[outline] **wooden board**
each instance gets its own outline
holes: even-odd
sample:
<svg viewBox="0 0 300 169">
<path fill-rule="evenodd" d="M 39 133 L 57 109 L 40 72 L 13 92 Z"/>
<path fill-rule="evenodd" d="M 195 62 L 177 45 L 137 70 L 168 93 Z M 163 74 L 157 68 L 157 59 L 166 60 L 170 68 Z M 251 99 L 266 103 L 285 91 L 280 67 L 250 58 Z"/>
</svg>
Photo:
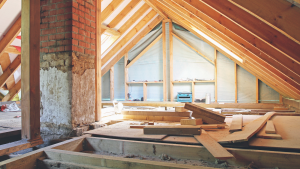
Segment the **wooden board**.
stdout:
<svg viewBox="0 0 300 169">
<path fill-rule="evenodd" d="M 275 126 L 274 125 L 272 120 L 268 120 L 266 125 L 265 132 L 267 134 L 276 134 Z"/>
<path fill-rule="evenodd" d="M 135 115 L 152 116 L 175 116 L 186 117 L 190 117 L 192 113 L 190 112 L 178 112 L 162 111 L 122 111 L 122 114 L 125 115 Z"/>
<path fill-rule="evenodd" d="M 257 138 L 272 139 L 282 139 L 281 135 L 277 134 L 266 134 L 265 130 L 266 128 L 266 124 L 256 135 Z"/>
<path fill-rule="evenodd" d="M 155 134 L 172 135 L 200 135 L 201 133 L 200 126 L 196 126 L 186 125 L 183 126 L 179 125 L 174 125 L 172 126 L 145 126 L 144 129 L 144 134 Z"/>
<path fill-rule="evenodd" d="M 158 121 L 167 121 L 180 122 L 181 119 L 188 119 L 189 117 L 172 116 L 150 116 L 134 115 L 123 115 L 123 119 L 127 119 L 140 120 Z"/>
<path fill-rule="evenodd" d="M 202 119 L 181 119 L 180 123 L 182 124 L 180 125 L 199 125 L 203 124 Z"/>
<path fill-rule="evenodd" d="M 215 158 L 222 160 L 226 160 L 235 157 L 230 153 L 217 142 L 205 132 L 206 131 L 202 129 L 202 131 L 201 135 L 196 135 L 194 136 L 196 140 L 200 142 Z"/>
<path fill-rule="evenodd" d="M 160 140 L 167 136 L 165 135 L 145 135 L 143 132 L 143 130 L 137 129 L 128 129 L 110 128 L 101 128 L 97 129 L 85 132 L 85 134 L 90 134 L 98 136 L 102 136 L 114 138 L 121 138 L 130 139 L 149 140 Z"/>
<path fill-rule="evenodd" d="M 230 131 L 229 129 L 230 132 L 240 131 L 242 130 L 243 122 L 243 115 L 233 115 L 232 120 L 230 127 Z"/>
<path fill-rule="evenodd" d="M 270 112 L 265 115 L 253 121 L 248 124 L 240 131 L 235 132 L 223 138 L 218 141 L 220 143 L 231 143 L 248 141 L 251 137 L 259 131 L 274 114 L 276 112 Z"/>
<path fill-rule="evenodd" d="M 175 112 L 185 112 L 190 111 L 188 110 L 183 107 L 175 107 Z"/>
<path fill-rule="evenodd" d="M 300 135 L 298 134 L 300 130 L 300 117 L 298 116 L 275 116 L 271 119 L 276 127 L 276 133 L 282 136 L 282 140 L 271 139 L 253 138 L 249 141 L 249 146 L 256 147 L 272 148 L 300 150 Z"/>
<path fill-rule="evenodd" d="M 186 109 L 193 111 L 193 112 L 192 116 L 194 117 L 199 116 L 203 116 L 201 117 L 204 122 L 211 123 L 212 120 L 219 121 L 221 123 L 223 123 L 225 119 L 225 116 L 216 112 L 213 111 L 200 106 L 195 104 L 187 103 L 186 103 L 184 107 Z"/>
<path fill-rule="evenodd" d="M 194 113 L 193 112 L 192 117 L 197 118 L 201 118 L 203 122 L 203 123 L 210 124 L 220 124 L 225 123 L 211 118 L 204 115 Z"/>
</svg>

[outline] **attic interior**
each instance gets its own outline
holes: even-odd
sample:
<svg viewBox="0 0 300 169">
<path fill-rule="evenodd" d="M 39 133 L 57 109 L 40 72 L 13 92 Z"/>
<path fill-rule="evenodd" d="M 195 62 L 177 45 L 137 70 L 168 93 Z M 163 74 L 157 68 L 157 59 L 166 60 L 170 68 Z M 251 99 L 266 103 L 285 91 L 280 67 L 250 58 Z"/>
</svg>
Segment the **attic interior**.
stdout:
<svg viewBox="0 0 300 169">
<path fill-rule="evenodd" d="M 237 168 L 299 168 L 300 162 L 300 105 L 300 0 L 21 0 L 0 0 L 0 96 L 2 100 L 0 116 L 0 168 L 10 169 L 23 168 L 43 168 L 56 169 L 79 168 L 83 169 L 108 168 Z"/>
</svg>

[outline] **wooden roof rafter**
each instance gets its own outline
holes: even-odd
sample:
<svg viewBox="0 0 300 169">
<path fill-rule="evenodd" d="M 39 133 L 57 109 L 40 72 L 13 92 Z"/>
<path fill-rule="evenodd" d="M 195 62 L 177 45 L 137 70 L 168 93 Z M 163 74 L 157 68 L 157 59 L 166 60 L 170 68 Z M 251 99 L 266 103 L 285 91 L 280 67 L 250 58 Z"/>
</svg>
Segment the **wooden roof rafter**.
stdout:
<svg viewBox="0 0 300 169">
<path fill-rule="evenodd" d="M 155 4 L 154 5 L 151 1 L 147 0 L 143 0 L 153 9 L 162 17 L 164 18 L 162 19 L 168 19 L 168 16 L 161 10 L 157 8 Z"/>
<path fill-rule="evenodd" d="M 295 87 L 288 83 L 282 78 L 284 76 L 277 71 L 279 70 L 275 70 L 270 67 L 266 68 L 266 63 L 262 61 L 242 46 L 238 44 L 231 39 L 225 36 L 209 25 L 204 26 L 203 23 L 206 23 L 198 19 L 193 17 L 190 12 L 184 11 L 177 11 L 178 9 L 173 6 L 170 6 L 167 1 L 163 1 L 151 0 L 153 2 L 161 9 L 171 17 L 171 19 L 179 23 L 184 27 L 213 46 L 227 56 L 236 62 L 247 70 L 283 95 L 295 98 L 299 98 L 299 88 Z M 237 60 L 226 52 L 224 50 L 226 49 L 242 58 L 246 61 L 242 63 Z M 223 45 L 224 48 L 220 48 L 206 38 L 209 38 Z"/>
<path fill-rule="evenodd" d="M 0 9 L 1 9 L 7 0 L 0 0 Z"/>
</svg>

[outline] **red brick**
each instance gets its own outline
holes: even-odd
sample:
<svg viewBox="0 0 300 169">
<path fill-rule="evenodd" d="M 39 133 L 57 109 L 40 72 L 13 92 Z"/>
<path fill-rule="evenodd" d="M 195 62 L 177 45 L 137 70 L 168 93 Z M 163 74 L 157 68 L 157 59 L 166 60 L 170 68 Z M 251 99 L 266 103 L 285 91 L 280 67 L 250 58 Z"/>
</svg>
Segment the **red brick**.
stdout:
<svg viewBox="0 0 300 169">
<path fill-rule="evenodd" d="M 41 47 L 48 47 L 48 42 L 42 42 Z"/>
<path fill-rule="evenodd" d="M 95 45 L 91 44 L 91 49 L 95 50 Z"/>
<path fill-rule="evenodd" d="M 65 0 L 52 0 L 52 3 L 56 3 L 63 2 Z"/>
<path fill-rule="evenodd" d="M 45 24 L 41 24 L 40 27 L 42 29 L 48 28 L 48 24 L 47 23 Z"/>
<path fill-rule="evenodd" d="M 86 46 L 85 42 L 79 41 L 79 46 L 84 47 Z"/>
<path fill-rule="evenodd" d="M 82 23 L 81 22 L 79 28 L 84 29 L 85 29 L 85 25 Z"/>
<path fill-rule="evenodd" d="M 68 7 L 72 5 L 70 2 L 67 2 L 63 3 L 59 3 L 57 4 L 57 8 L 64 8 Z"/>
<path fill-rule="evenodd" d="M 49 11 L 45 11 L 41 13 L 41 17 L 44 17 L 49 16 Z"/>
<path fill-rule="evenodd" d="M 89 36 L 93 39 L 95 39 L 95 33 L 91 33 L 91 36 Z"/>
<path fill-rule="evenodd" d="M 74 14 L 72 14 L 72 19 L 78 21 L 78 15 Z"/>
<path fill-rule="evenodd" d="M 65 20 L 65 25 L 68 26 L 72 25 L 72 20 L 67 20 L 66 22 Z"/>
<path fill-rule="evenodd" d="M 91 21 L 87 20 L 85 22 L 86 25 L 90 26 L 90 22 Z"/>
<path fill-rule="evenodd" d="M 49 27 L 51 28 L 55 28 L 64 26 L 65 24 L 65 22 L 61 21 L 59 22 L 49 23 Z"/>
<path fill-rule="evenodd" d="M 91 16 L 94 16 L 95 18 L 95 11 L 91 11 Z"/>
<path fill-rule="evenodd" d="M 61 14 L 65 14 L 68 13 L 64 11 L 66 11 L 70 8 L 66 8 L 64 9 L 58 9 L 56 13 L 57 13 L 57 15 Z M 70 9 L 71 11 L 71 8 Z M 69 13 L 70 13 L 70 12 L 69 11 Z"/>
<path fill-rule="evenodd" d="M 72 38 L 72 33 L 65 33 L 65 38 L 67 39 Z"/>
<path fill-rule="evenodd" d="M 79 21 L 82 23 L 85 23 L 85 19 L 83 17 L 79 17 Z"/>
<path fill-rule="evenodd" d="M 95 22 L 91 21 L 91 27 L 95 28 Z"/>
<path fill-rule="evenodd" d="M 62 15 L 58 15 L 57 18 L 58 21 L 71 19 L 72 18 L 72 14 L 64 14 Z"/>
<path fill-rule="evenodd" d="M 48 11 L 48 10 L 56 8 L 56 4 L 50 4 L 48 5 L 42 6 L 42 11 Z"/>
<path fill-rule="evenodd" d="M 49 53 L 51 53 L 56 52 L 56 48 L 51 48 L 50 50 L 49 48 Z"/>
<path fill-rule="evenodd" d="M 71 51 L 72 50 L 72 46 L 70 45 L 66 46 L 65 47 L 65 51 Z"/>
<path fill-rule="evenodd" d="M 65 47 L 64 49 L 64 46 L 60 46 L 56 48 L 56 52 L 60 52 L 64 51 Z"/>
<path fill-rule="evenodd" d="M 78 28 L 73 26 L 72 28 L 72 32 L 78 33 Z"/>
<path fill-rule="evenodd" d="M 83 41 L 85 41 L 85 37 L 79 34 L 78 33 L 78 38 L 76 39 Z"/>
<path fill-rule="evenodd" d="M 81 29 L 79 30 L 79 34 L 80 34 L 84 36 L 86 36 L 86 31 Z"/>
<path fill-rule="evenodd" d="M 89 14 L 85 14 L 85 18 L 89 20 L 91 19 L 91 16 Z"/>
<path fill-rule="evenodd" d="M 42 35 L 45 35 L 52 34 L 56 33 L 56 29 L 45 29 L 43 30 L 42 31 Z"/>
<path fill-rule="evenodd" d="M 54 46 L 56 43 L 56 41 L 48 41 L 48 45 L 47 43 L 48 47 L 50 46 Z"/>
<path fill-rule="evenodd" d="M 78 46 L 78 40 L 72 39 L 72 45 L 74 45 Z"/>
<path fill-rule="evenodd" d="M 40 36 L 40 41 L 48 41 L 48 36 L 47 35 L 45 36 Z"/>
<path fill-rule="evenodd" d="M 41 51 L 39 52 L 44 53 L 48 53 L 49 52 L 47 48 L 43 48 L 39 50 Z"/>
<path fill-rule="evenodd" d="M 78 8 L 78 3 L 74 1 L 72 1 L 72 5 L 73 7 Z"/>
</svg>

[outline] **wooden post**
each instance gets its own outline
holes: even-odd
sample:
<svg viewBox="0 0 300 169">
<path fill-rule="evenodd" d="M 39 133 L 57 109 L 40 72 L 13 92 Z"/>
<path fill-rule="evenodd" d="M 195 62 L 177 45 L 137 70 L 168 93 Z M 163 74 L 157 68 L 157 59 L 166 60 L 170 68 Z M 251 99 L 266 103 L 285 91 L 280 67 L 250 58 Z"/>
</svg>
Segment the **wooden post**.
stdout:
<svg viewBox="0 0 300 169">
<path fill-rule="evenodd" d="M 172 103 L 174 99 L 173 90 L 173 84 L 174 86 L 173 81 L 173 39 L 172 22 L 169 22 L 169 45 L 170 49 L 169 47 L 170 52 L 169 50 L 170 56 L 170 97 L 171 97 L 170 99 Z"/>
<path fill-rule="evenodd" d="M 110 70 L 110 100 L 113 101 L 114 99 L 114 66 L 112 66 Z"/>
<path fill-rule="evenodd" d="M 96 47 L 95 66 L 95 121 L 100 121 L 101 119 L 101 98 L 102 100 L 101 91 L 101 0 L 96 0 Z"/>
<path fill-rule="evenodd" d="M 195 100 L 195 82 L 192 82 L 192 101 L 194 104 Z"/>
<path fill-rule="evenodd" d="M 283 98 L 281 94 L 279 96 L 279 103 L 282 104 L 283 104 Z"/>
<path fill-rule="evenodd" d="M 124 57 L 124 67 L 125 71 L 124 69 L 125 84 L 125 101 L 129 99 L 128 96 L 128 90 L 129 92 L 128 87 L 129 89 L 128 80 L 128 72 L 127 63 L 128 57 L 128 53 L 126 53 Z"/>
<path fill-rule="evenodd" d="M 215 64 L 215 103 L 219 102 L 218 101 L 217 86 L 217 51 L 215 48 L 215 62 L 214 60 Z"/>
<path fill-rule="evenodd" d="M 235 79 L 235 103 L 237 103 L 237 64 L 235 63 L 234 71 L 235 75 L 234 73 Z"/>
<path fill-rule="evenodd" d="M 21 76 L 22 108 L 22 138 L 24 139 L 33 140 L 40 139 L 40 75 L 40 13 L 40 0 L 22 0 L 22 8 L 21 12 L 22 18 L 21 24 L 22 28 L 22 37 L 21 41 L 22 49 L 21 65 L 22 72 Z"/>
<path fill-rule="evenodd" d="M 256 78 L 256 103 L 259 103 L 259 80 L 260 79 Z"/>
<path fill-rule="evenodd" d="M 166 84 L 167 85 L 166 68 L 166 28 L 165 23 L 167 22 L 162 22 L 162 26 L 163 42 L 163 101 L 166 101 L 167 99 L 167 91 L 166 86 L 167 88 Z"/>
<path fill-rule="evenodd" d="M 143 83 L 143 95 L 144 101 L 147 101 L 147 83 Z"/>
</svg>

